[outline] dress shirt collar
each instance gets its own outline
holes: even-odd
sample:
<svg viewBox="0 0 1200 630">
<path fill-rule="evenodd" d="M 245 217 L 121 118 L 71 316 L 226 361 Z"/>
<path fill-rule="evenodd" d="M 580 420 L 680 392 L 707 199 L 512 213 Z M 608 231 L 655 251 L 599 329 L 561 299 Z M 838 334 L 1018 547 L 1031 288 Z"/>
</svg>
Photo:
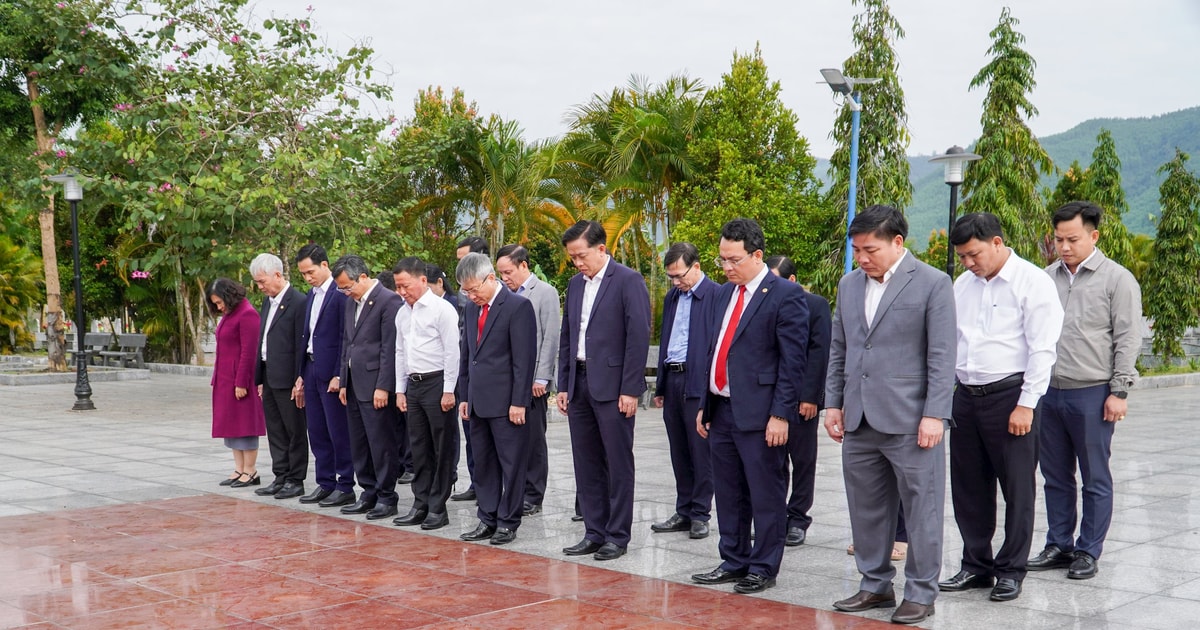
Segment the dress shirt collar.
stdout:
<svg viewBox="0 0 1200 630">
<path fill-rule="evenodd" d="M 596 284 L 599 284 L 602 280 L 612 259 L 610 255 L 606 254 L 605 262 L 595 275 L 590 278 L 584 273 L 584 278 L 585 282 Z"/>
<path fill-rule="evenodd" d="M 536 277 L 534 274 L 530 273 L 526 280 L 518 287 L 518 294 L 526 294 L 530 292 L 532 288 L 536 281 Z"/>
<path fill-rule="evenodd" d="M 327 294 L 331 290 L 331 286 L 333 283 L 333 279 L 331 274 L 322 284 L 317 287 L 314 287 L 314 290 L 318 291 L 320 295 Z"/>
<path fill-rule="evenodd" d="M 281 302 L 284 295 L 290 287 L 290 282 L 285 281 L 284 285 L 279 292 L 273 297 L 269 298 L 274 306 L 278 306 Z"/>
<path fill-rule="evenodd" d="M 430 307 L 432 299 L 433 300 L 443 299 L 437 296 L 427 287 L 425 291 L 415 302 L 412 306 L 414 308 L 419 305 L 425 307 Z"/>
<path fill-rule="evenodd" d="M 1016 259 L 1018 258 L 1010 246 L 1008 249 L 1008 257 L 1000 269 L 991 280 L 1003 280 L 1007 283 L 1011 283 L 1014 279 L 1017 270 L 1016 268 L 1019 263 Z M 978 276 L 972 272 L 968 271 L 966 273 L 970 275 L 970 280 L 982 284 L 988 284 L 990 280 Z"/>
<path fill-rule="evenodd" d="M 884 274 L 882 281 L 878 281 L 868 275 L 868 279 L 879 284 L 886 285 L 890 279 L 894 276 L 900 265 L 908 255 L 907 249 L 905 248 L 901 256 L 897 260 Z"/>
<path fill-rule="evenodd" d="M 746 285 L 746 299 L 748 299 L 757 292 L 758 288 L 766 277 L 766 275 L 770 272 L 766 265 L 764 264 L 757 275 L 748 283 Z M 737 292 L 735 288 L 735 300 Z"/>
<path fill-rule="evenodd" d="M 702 271 L 700 277 L 697 281 L 689 290 L 682 293 L 690 298 L 696 297 L 696 289 L 706 280 L 706 276 Z"/>
<path fill-rule="evenodd" d="M 369 281 L 372 283 L 370 288 L 363 294 L 362 298 L 356 301 L 359 306 L 363 305 L 369 298 L 371 294 L 375 291 L 378 286 L 378 280 L 372 279 Z"/>
</svg>

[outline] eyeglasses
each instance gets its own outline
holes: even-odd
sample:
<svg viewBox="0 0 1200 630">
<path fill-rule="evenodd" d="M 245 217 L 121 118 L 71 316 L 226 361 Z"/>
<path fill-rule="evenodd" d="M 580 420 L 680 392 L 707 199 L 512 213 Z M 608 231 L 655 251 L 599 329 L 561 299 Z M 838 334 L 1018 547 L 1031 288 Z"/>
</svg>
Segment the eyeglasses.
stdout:
<svg viewBox="0 0 1200 630">
<path fill-rule="evenodd" d="M 747 260 L 751 258 L 751 256 L 744 256 L 738 259 L 727 259 L 718 256 L 712 260 L 716 266 L 727 269 L 735 268 Z"/>
<path fill-rule="evenodd" d="M 359 283 L 359 279 L 355 279 L 349 286 L 344 288 L 340 286 L 336 287 L 338 291 L 344 294 L 349 294 L 354 287 Z"/>
<path fill-rule="evenodd" d="M 463 292 L 469 295 L 479 295 L 479 291 L 486 285 L 488 284 L 489 279 L 486 279 L 470 289 L 465 286 L 459 285 Z"/>
</svg>

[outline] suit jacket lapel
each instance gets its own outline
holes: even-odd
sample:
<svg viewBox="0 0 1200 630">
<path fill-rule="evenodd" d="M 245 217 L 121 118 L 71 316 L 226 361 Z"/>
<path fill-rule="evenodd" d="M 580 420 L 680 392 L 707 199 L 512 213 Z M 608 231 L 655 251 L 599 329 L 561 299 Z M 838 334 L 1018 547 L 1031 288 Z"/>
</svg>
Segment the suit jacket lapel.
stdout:
<svg viewBox="0 0 1200 630">
<path fill-rule="evenodd" d="M 603 278 L 592 305 L 591 313 L 589 315 L 589 321 L 591 321 L 598 311 L 598 308 L 612 282 L 612 278 L 615 272 L 614 266 L 615 262 L 610 255 L 610 259 Z"/>
<path fill-rule="evenodd" d="M 906 254 L 904 260 L 888 282 L 867 333 L 868 338 L 877 327 L 879 323 L 898 295 L 911 280 L 916 267 L 913 259 L 911 259 L 911 254 Z M 865 320 L 865 306 L 862 313 Z"/>
<path fill-rule="evenodd" d="M 664 349 L 669 347 L 669 342 L 674 322 L 675 314 L 681 294 L 677 289 L 673 288 L 667 294 L 664 305 L 663 319 L 663 323 L 660 334 Z"/>
<path fill-rule="evenodd" d="M 502 306 L 507 299 L 508 290 L 502 285 L 497 289 L 498 293 L 489 309 L 488 316 L 484 323 L 482 334 L 478 335 L 478 343 L 479 347 L 486 340 L 489 333 L 493 329 L 493 324 L 497 316 L 502 309 Z M 482 307 L 477 307 L 478 312 L 482 313 Z M 476 330 L 477 328 L 478 320 L 476 320 Z"/>
<path fill-rule="evenodd" d="M 354 324 L 354 330 L 356 334 L 374 306 L 376 298 L 371 296 L 375 294 L 378 284 L 366 294 L 363 299 L 367 301 L 362 307 Z M 357 306 L 351 298 L 348 302 L 357 308 Z M 353 316 L 353 310 L 350 315 Z"/>
<path fill-rule="evenodd" d="M 731 343 L 736 343 L 742 334 L 748 327 L 747 323 L 754 315 L 762 304 L 768 297 L 770 292 L 774 287 L 777 278 L 769 270 L 764 278 L 756 290 L 756 294 L 752 296 L 747 292 L 745 299 L 750 301 L 743 306 L 743 310 L 738 325 Z"/>
</svg>

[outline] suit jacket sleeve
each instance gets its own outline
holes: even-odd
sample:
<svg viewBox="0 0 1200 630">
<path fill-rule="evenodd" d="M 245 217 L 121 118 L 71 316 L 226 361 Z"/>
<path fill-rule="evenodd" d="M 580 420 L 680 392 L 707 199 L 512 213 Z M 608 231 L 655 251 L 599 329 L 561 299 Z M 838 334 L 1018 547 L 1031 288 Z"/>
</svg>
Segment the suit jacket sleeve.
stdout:
<svg viewBox="0 0 1200 630">
<path fill-rule="evenodd" d="M 775 333 L 780 354 L 776 383 L 770 414 L 793 422 L 799 419 L 798 409 L 801 381 L 807 362 L 807 349 L 809 333 L 809 320 L 808 309 L 803 290 L 798 286 L 793 285 L 795 290 L 787 291 L 782 303 Z"/>
<path fill-rule="evenodd" d="M 261 349 L 265 338 L 269 332 L 266 325 L 267 317 L 269 313 L 269 308 L 270 298 L 264 296 L 263 303 L 259 310 L 259 326 L 255 356 L 254 381 L 255 385 L 261 385 L 265 384 L 267 380 L 266 371 L 266 365 L 261 356 Z"/>
<path fill-rule="evenodd" d="M 532 389 L 535 363 L 537 359 L 537 325 L 532 304 L 527 300 L 510 298 L 507 302 L 516 305 L 508 328 L 513 374 L 511 397 L 511 406 L 529 407 L 532 399 Z"/>
<path fill-rule="evenodd" d="M 630 272 L 622 287 L 626 333 L 621 386 L 619 391 L 623 395 L 638 397 L 646 390 L 645 365 L 648 353 L 651 324 L 651 313 L 648 289 L 643 279 L 635 272 Z"/>
<path fill-rule="evenodd" d="M 342 338 L 341 351 L 341 356 L 339 360 L 339 387 L 344 390 L 347 386 L 349 374 L 350 328 L 348 322 L 352 322 L 354 304 L 353 300 L 347 299 L 343 304 L 343 313 L 341 331 Z"/>
<path fill-rule="evenodd" d="M 469 401 L 469 367 L 471 359 L 468 344 L 468 334 L 459 334 L 459 366 L 455 392 L 458 401 Z M 461 319 L 464 328 L 468 326 L 477 326 L 477 307 L 472 303 L 468 303 L 461 313 Z M 469 413 L 474 410 L 468 409 Z"/>
<path fill-rule="evenodd" d="M 396 381 L 396 365 L 395 361 L 396 351 L 397 328 L 395 323 L 400 300 L 397 295 L 395 300 L 390 299 L 385 301 L 381 300 L 378 324 L 380 330 L 379 367 L 377 379 L 373 389 L 394 392 Z"/>
<path fill-rule="evenodd" d="M 665 395 L 664 365 L 667 357 L 667 352 L 674 320 L 675 303 L 678 299 L 678 292 L 673 287 L 664 295 L 662 315 L 662 324 L 660 330 L 660 339 L 658 360 L 656 372 L 658 376 L 655 383 L 654 397 L 661 397 Z M 692 302 L 694 309 L 698 300 Z"/>
<path fill-rule="evenodd" d="M 927 357 L 927 390 L 923 417 L 951 419 L 955 376 L 957 341 L 956 315 L 952 281 L 948 277 L 937 273 L 930 295 L 926 311 Z"/>
<path fill-rule="evenodd" d="M 831 329 L 829 357 L 825 387 L 826 407 L 839 410 L 843 407 L 845 374 L 846 346 L 844 323 L 844 310 L 847 282 L 845 276 L 839 284 L 837 305 L 833 313 Z"/>
<path fill-rule="evenodd" d="M 564 295 L 563 313 L 560 324 L 560 330 L 558 354 L 558 383 L 557 392 L 562 393 L 569 392 L 570 363 L 575 357 L 571 355 L 570 336 L 571 332 L 570 307 L 572 296 L 572 286 L 575 281 L 570 281 Z"/>
<path fill-rule="evenodd" d="M 538 297 L 534 305 L 536 309 L 538 333 L 537 363 L 534 378 L 554 385 L 561 322 L 560 307 L 557 294 L 552 285 L 539 281 L 536 290 Z"/>
<path fill-rule="evenodd" d="M 822 368 L 827 365 L 830 350 L 831 318 L 828 302 L 816 295 L 811 301 L 807 301 L 810 306 L 809 319 L 809 334 L 807 360 L 799 402 L 807 402 L 820 406 L 824 401 L 823 391 L 825 384 L 825 374 Z"/>
</svg>

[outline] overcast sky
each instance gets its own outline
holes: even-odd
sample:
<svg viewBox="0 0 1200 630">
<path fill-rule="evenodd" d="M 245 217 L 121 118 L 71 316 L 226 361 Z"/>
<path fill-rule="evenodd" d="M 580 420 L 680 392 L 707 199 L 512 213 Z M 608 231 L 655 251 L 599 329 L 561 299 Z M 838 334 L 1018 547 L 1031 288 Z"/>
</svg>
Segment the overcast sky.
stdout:
<svg viewBox="0 0 1200 630">
<path fill-rule="evenodd" d="M 809 140 L 814 156 L 828 157 L 835 143 L 828 138 L 837 109 L 828 86 L 819 83 L 821 67 L 839 67 L 852 52 L 852 16 L 860 10 L 848 0 L 605 0 L 584 3 L 567 0 L 439 1 L 379 0 L 259 0 L 255 15 L 301 16 L 311 2 L 315 29 L 342 51 L 355 42 L 366 42 L 376 50 L 376 66 L 394 89 L 394 102 L 381 104 L 382 112 L 410 117 L 415 91 L 426 86 L 461 87 L 483 112 L 519 120 L 529 140 L 560 135 L 567 129 L 562 118 L 572 107 L 625 82 L 634 73 L 656 82 L 681 71 L 711 86 L 729 69 L 733 51 L 751 51 L 758 42 L 772 78 L 782 83 L 782 100 L 797 114 L 799 131 Z M 979 135 L 982 90 L 968 91 L 969 81 L 988 62 L 989 31 L 996 26 L 1002 7 L 1009 6 L 1027 40 L 1024 48 L 1038 61 L 1032 101 L 1041 114 L 1029 122 L 1036 135 L 1056 134 L 1090 118 L 1148 116 L 1200 105 L 1200 0 L 891 0 L 890 7 L 907 35 L 896 44 L 912 139 L 909 154 L 930 154 L 956 144 L 966 145 Z"/>
</svg>

